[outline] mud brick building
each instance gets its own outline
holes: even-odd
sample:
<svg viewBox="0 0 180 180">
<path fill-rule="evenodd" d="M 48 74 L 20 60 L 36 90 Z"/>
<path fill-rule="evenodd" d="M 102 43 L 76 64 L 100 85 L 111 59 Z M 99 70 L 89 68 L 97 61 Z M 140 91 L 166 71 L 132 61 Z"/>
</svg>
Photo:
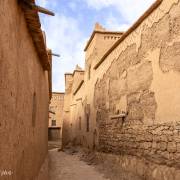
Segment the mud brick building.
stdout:
<svg viewBox="0 0 180 180">
<path fill-rule="evenodd" d="M 53 92 L 52 95 L 51 102 L 49 108 L 49 119 L 48 134 L 49 140 L 61 140 L 62 138 L 62 130 L 63 114 L 64 98 L 64 93 Z"/>
<path fill-rule="evenodd" d="M 74 76 L 70 74 L 65 75 L 66 84 L 64 125 L 67 130 L 64 139 L 69 136 L 69 142 L 73 142 L 82 145 L 91 149 L 97 149 L 97 158 L 107 160 L 113 164 L 118 164 L 118 168 L 124 172 L 125 176 L 128 180 L 141 179 L 150 179 L 163 180 L 167 179 L 176 180 L 180 180 L 180 92 L 180 23 L 180 0 L 157 0 L 137 21 L 129 30 L 123 33 L 119 32 L 109 32 L 97 24 L 95 29 L 85 48 L 86 55 L 84 77 L 75 80 Z M 74 84 L 80 84 L 74 92 L 73 89 Z M 81 106 L 77 104 L 79 98 L 81 102 Z M 81 122 L 78 118 L 81 117 Z"/>
<path fill-rule="evenodd" d="M 73 74 L 68 73 L 66 74 L 65 75 L 65 90 L 63 116 L 63 122 L 62 137 L 63 145 L 67 145 L 70 142 L 74 142 L 78 141 L 78 143 L 81 143 L 79 138 L 77 138 L 77 136 L 79 137 L 83 133 L 79 131 L 81 128 L 81 118 L 85 117 L 84 116 L 82 109 L 82 98 L 84 91 L 84 71 L 77 65 L 76 69 L 74 70 Z M 84 122 L 83 120 L 82 123 Z M 83 127 L 82 130 L 84 129 Z"/>
<path fill-rule="evenodd" d="M 48 135 L 48 111 L 51 94 L 51 58 L 50 51 L 46 50 L 45 36 L 41 29 L 39 18 L 37 11 L 26 5 L 35 1 L 31 0 L 26 1 L 18 0 L 1 0 L 0 3 L 0 172 L 6 171 L 9 174 L 1 176 L 0 179 L 7 180 L 44 180 L 48 179 L 48 166 L 47 157 L 48 149 L 47 145 Z"/>
</svg>

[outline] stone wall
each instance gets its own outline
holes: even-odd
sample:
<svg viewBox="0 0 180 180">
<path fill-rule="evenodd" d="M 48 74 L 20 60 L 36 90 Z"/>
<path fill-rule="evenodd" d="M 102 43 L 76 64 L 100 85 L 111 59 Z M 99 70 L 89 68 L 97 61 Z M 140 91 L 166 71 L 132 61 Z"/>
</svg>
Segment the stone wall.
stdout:
<svg viewBox="0 0 180 180">
<path fill-rule="evenodd" d="M 13 174 L 0 177 L 0 179 L 7 180 L 26 180 L 35 179 L 38 175 L 41 167 L 44 162 L 48 152 L 47 143 L 48 133 L 47 135 L 48 119 L 49 93 L 48 72 L 43 70 L 42 66 L 31 36 L 27 28 L 27 24 L 24 17 L 24 13 L 16 0 L 4 0 L 0 2 L 0 70 L 0 145 L 0 171 L 9 171 Z M 44 177 L 43 180 L 47 179 L 49 177 Z"/>
<path fill-rule="evenodd" d="M 99 150 L 103 152 L 108 152 L 112 153 L 129 155 L 136 156 L 141 158 L 143 157 L 150 161 L 155 163 L 174 167 L 179 168 L 180 166 L 179 162 L 180 158 L 180 123 L 176 122 L 177 123 L 154 124 L 154 125 L 131 124 L 123 124 L 121 119 L 117 120 L 114 120 L 110 123 L 100 126 L 100 134 L 99 138 L 100 138 L 99 144 L 100 144 Z"/>
<path fill-rule="evenodd" d="M 144 158 L 147 162 L 165 166 L 170 173 L 170 166 L 176 169 L 180 169 L 179 162 L 180 148 L 179 144 L 180 134 L 179 126 L 180 122 L 180 96 L 179 92 L 180 86 L 180 70 L 179 59 L 180 53 L 178 49 L 180 48 L 180 32 L 178 27 L 180 26 L 180 3 L 178 0 L 170 1 L 164 0 L 160 6 L 140 24 L 138 28 L 133 32 L 114 50 L 106 58 L 102 65 L 107 61 L 112 62 L 108 69 L 96 82 L 94 94 L 94 104 L 96 111 L 96 120 L 99 133 L 99 145 L 98 150 L 102 152 L 111 153 L 123 156 L 129 157 L 133 156 L 137 159 Z M 153 177 L 153 175 L 148 178 L 161 180 L 165 177 Z M 123 118 L 117 117 L 124 111 L 127 115 Z M 147 168 L 145 160 L 143 166 Z M 101 70 L 101 64 L 98 69 Z M 152 168 L 150 173 L 153 173 Z M 141 179 L 144 175 L 144 174 L 141 175 Z"/>
<path fill-rule="evenodd" d="M 164 165 L 160 165 L 149 161 L 142 157 L 137 158 L 136 156 L 126 155 L 119 155 L 103 153 L 96 153 L 95 157 L 96 163 L 100 163 L 104 170 L 105 170 L 105 174 L 108 178 L 112 179 L 129 180 L 179 180 L 180 178 L 180 170 L 176 168 L 172 167 L 168 167 Z"/>
</svg>

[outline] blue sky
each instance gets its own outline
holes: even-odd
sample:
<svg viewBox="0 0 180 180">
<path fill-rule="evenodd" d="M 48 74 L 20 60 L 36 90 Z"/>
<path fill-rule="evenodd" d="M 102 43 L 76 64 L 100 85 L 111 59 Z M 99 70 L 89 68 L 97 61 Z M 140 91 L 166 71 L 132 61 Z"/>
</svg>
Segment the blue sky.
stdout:
<svg viewBox="0 0 180 180">
<path fill-rule="evenodd" d="M 128 29 L 137 19 L 155 0 L 36 0 L 36 3 L 41 6 L 53 11 L 56 15 L 54 17 L 42 14 L 40 14 L 41 21 L 42 25 L 42 29 L 46 32 L 47 45 L 53 52 L 61 55 L 60 58 L 53 57 L 53 91 L 64 92 L 64 73 L 68 72 L 72 72 L 78 63 L 84 69 L 84 52 L 83 50 L 94 28 L 95 23 L 98 22 L 104 27 L 108 30 L 117 31 L 124 31 Z"/>
</svg>

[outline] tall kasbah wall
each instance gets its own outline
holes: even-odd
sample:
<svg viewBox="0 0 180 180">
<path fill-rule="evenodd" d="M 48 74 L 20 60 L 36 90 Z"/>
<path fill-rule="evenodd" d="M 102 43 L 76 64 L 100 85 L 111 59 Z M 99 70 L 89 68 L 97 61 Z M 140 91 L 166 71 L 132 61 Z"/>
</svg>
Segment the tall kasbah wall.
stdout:
<svg viewBox="0 0 180 180">
<path fill-rule="evenodd" d="M 0 179 L 7 180 L 35 180 L 33 179 L 42 180 L 48 179 L 48 175 L 43 172 L 44 169 L 47 174 L 48 161 L 45 161 L 48 151 L 47 146 L 47 140 L 48 136 L 47 132 L 48 122 L 48 111 L 49 97 L 47 72 L 43 71 L 42 67 L 31 37 L 28 31 L 24 17 L 24 13 L 18 5 L 16 0 L 7 0 L 5 1 L 0 1 L 0 55 L 0 172 L 5 171 L 9 172 L 9 175 L 0 177 Z M 38 173 L 42 165 L 41 174 Z"/>
<path fill-rule="evenodd" d="M 86 51 L 85 70 L 84 81 L 84 89 L 85 93 L 83 99 L 84 104 L 84 108 L 87 111 L 84 117 L 84 121 L 87 121 L 87 114 L 89 114 L 89 130 L 88 132 L 84 132 L 85 141 L 87 141 L 87 147 L 94 148 L 95 144 L 95 141 L 97 141 L 97 134 L 98 132 L 96 126 L 96 109 L 94 106 L 94 87 L 97 81 L 107 69 L 110 65 L 109 62 L 105 62 L 105 65 L 101 66 L 98 70 L 94 70 L 94 67 L 99 61 L 103 56 L 106 51 L 122 36 L 122 33 L 113 33 L 106 31 L 101 32 L 103 33 L 96 33 L 89 46 L 87 50 Z"/>
<path fill-rule="evenodd" d="M 72 74 L 65 74 L 65 90 L 64 103 L 63 116 L 63 120 L 62 137 L 62 145 L 65 146 L 70 142 L 71 138 L 71 132 L 70 115 L 70 107 L 72 95 L 73 76 Z"/>
<path fill-rule="evenodd" d="M 158 8 L 147 18 L 123 41 L 113 50 L 99 67 L 96 72 L 99 79 L 96 83 L 94 94 L 94 104 L 96 111 L 96 120 L 99 131 L 99 151 L 104 153 L 100 153 L 101 158 L 110 159 L 119 163 L 119 168 L 124 170 L 129 180 L 136 178 L 139 179 L 153 179 L 162 180 L 167 179 L 176 180 L 180 179 L 180 111 L 180 96 L 179 92 L 180 88 L 180 0 L 164 0 Z M 128 114 L 124 119 L 120 118 L 110 118 L 114 115 L 125 110 Z M 105 153 L 112 153 L 120 156 L 108 155 Z M 101 73 L 104 69 L 108 69 L 105 73 Z"/>
<path fill-rule="evenodd" d="M 63 144 L 65 147 L 68 143 L 72 143 L 78 145 L 83 144 L 87 144 L 84 131 L 85 131 L 84 106 L 83 102 L 84 96 L 84 82 L 83 84 L 84 78 L 84 71 L 82 70 L 75 70 L 73 74 L 66 74 L 65 77 L 66 85 L 64 107 L 63 126 Z"/>
<path fill-rule="evenodd" d="M 71 131 L 71 142 L 76 145 L 80 145 L 87 146 L 86 135 L 86 125 L 85 112 L 85 108 L 83 100 L 84 98 L 84 82 L 79 90 L 72 98 L 70 109 L 71 113 L 70 117 Z"/>
</svg>

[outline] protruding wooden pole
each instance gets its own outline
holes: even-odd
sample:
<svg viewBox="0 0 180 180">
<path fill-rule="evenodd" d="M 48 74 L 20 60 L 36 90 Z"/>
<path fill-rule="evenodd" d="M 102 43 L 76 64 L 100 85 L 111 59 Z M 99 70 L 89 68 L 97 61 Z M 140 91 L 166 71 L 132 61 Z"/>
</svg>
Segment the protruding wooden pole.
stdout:
<svg viewBox="0 0 180 180">
<path fill-rule="evenodd" d="M 52 56 L 60 57 L 60 55 L 58 54 L 52 53 Z"/>
<path fill-rule="evenodd" d="M 32 3 L 27 0 L 21 0 L 21 2 L 22 2 L 30 8 L 39 12 L 42 13 L 53 16 L 55 16 L 55 13 L 45 8 L 39 6 L 34 3 Z"/>
<path fill-rule="evenodd" d="M 46 9 L 37 5 L 33 4 L 32 5 L 33 9 L 37 10 L 39 12 L 53 16 L 55 16 L 55 12 L 54 14 L 53 12 Z"/>
</svg>

